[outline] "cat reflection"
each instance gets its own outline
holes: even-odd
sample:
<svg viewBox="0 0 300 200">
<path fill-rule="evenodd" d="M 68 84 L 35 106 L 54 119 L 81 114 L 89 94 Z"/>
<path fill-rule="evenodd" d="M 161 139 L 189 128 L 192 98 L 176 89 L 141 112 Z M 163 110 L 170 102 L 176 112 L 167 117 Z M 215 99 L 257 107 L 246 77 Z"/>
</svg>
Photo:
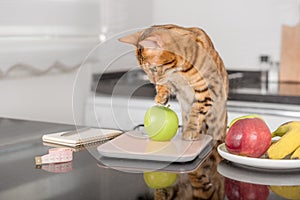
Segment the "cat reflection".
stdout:
<svg viewBox="0 0 300 200">
<path fill-rule="evenodd" d="M 220 200 L 225 198 L 224 177 L 217 172 L 217 168 L 218 164 L 222 159 L 217 152 L 216 148 L 218 143 L 217 143 L 211 153 L 204 161 L 204 162 L 193 171 L 189 173 L 183 174 L 179 174 L 176 183 L 169 187 L 157 189 L 155 191 L 155 200 L 185 199 L 183 200 L 196 199 L 211 199 Z"/>
</svg>

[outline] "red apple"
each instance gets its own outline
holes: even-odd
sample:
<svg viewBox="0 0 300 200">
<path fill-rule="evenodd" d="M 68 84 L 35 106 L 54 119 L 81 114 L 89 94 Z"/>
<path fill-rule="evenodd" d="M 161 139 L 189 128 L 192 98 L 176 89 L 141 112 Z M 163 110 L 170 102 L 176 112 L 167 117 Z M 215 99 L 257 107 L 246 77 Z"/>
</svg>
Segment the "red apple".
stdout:
<svg viewBox="0 0 300 200">
<path fill-rule="evenodd" d="M 244 200 L 265 200 L 268 198 L 269 194 L 269 190 L 267 186 L 265 185 L 261 185 L 243 182 L 238 181 L 227 178 L 225 178 L 225 191 L 226 195 L 229 200 L 239 200 L 243 199 Z"/>
<path fill-rule="evenodd" d="M 232 124 L 228 131 L 225 141 L 225 144 L 229 152 L 235 154 L 244 156 L 253 157 L 257 158 L 262 156 L 267 150 L 271 144 L 272 136 L 270 130 L 265 121 L 260 118 L 241 118 Z"/>
</svg>

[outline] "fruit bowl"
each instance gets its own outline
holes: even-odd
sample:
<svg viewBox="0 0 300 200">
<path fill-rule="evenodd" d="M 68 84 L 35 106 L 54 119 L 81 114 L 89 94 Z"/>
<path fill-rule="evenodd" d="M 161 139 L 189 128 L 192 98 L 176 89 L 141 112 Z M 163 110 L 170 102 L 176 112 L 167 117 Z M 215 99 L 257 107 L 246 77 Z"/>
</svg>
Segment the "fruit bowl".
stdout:
<svg viewBox="0 0 300 200">
<path fill-rule="evenodd" d="M 243 156 L 236 155 L 229 152 L 226 148 L 225 143 L 218 145 L 217 152 L 225 159 L 234 163 L 239 164 L 242 166 L 258 168 L 262 169 L 281 170 L 299 170 L 300 172 L 300 160 L 284 159 L 278 160 L 265 158 L 263 157 L 259 158 L 255 158 Z"/>
</svg>

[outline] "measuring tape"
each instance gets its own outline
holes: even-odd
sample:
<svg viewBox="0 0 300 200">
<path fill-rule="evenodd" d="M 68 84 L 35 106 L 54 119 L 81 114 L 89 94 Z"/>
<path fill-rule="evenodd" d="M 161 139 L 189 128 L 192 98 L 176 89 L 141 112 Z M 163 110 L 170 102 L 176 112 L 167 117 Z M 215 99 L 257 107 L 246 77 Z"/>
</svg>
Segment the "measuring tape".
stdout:
<svg viewBox="0 0 300 200">
<path fill-rule="evenodd" d="M 72 161 L 73 157 L 73 153 L 72 149 L 68 148 L 51 148 L 50 150 L 49 148 L 49 153 L 45 155 L 41 156 L 39 156 L 35 157 L 35 161 L 36 165 L 39 165 L 53 163 L 61 163 L 68 162 Z"/>
</svg>

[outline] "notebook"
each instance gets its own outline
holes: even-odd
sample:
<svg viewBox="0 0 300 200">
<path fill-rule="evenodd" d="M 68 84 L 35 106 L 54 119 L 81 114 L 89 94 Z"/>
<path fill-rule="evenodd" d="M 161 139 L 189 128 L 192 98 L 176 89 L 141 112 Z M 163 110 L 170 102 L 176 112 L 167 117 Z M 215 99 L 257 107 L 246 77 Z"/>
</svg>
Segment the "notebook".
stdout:
<svg viewBox="0 0 300 200">
<path fill-rule="evenodd" d="M 43 135 L 42 137 L 42 141 L 46 143 L 57 144 L 65 146 L 73 147 L 77 147 L 105 141 L 116 137 L 123 133 L 121 132 L 123 131 L 113 129 L 93 128 L 88 127 L 84 127 L 76 130 L 71 130 L 53 133 Z"/>
</svg>

